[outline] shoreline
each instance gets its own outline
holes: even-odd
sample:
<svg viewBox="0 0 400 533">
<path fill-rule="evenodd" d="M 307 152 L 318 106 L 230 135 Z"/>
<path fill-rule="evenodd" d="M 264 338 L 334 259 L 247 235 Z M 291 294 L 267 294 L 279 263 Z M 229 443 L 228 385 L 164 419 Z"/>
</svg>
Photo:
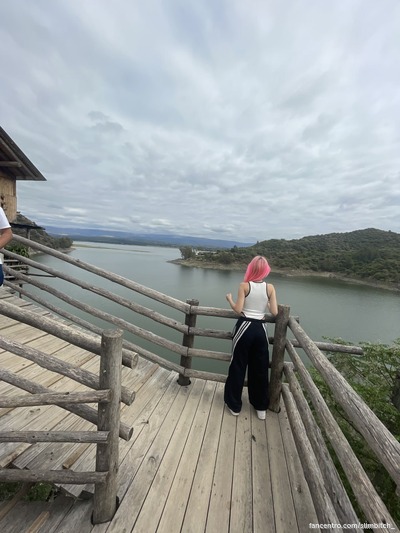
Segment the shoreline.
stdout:
<svg viewBox="0 0 400 533">
<path fill-rule="evenodd" d="M 342 275 L 330 272 L 319 272 L 303 270 L 285 269 L 273 269 L 272 273 L 285 277 L 297 277 L 302 278 L 311 277 L 336 280 L 338 281 L 371 287 L 381 289 L 388 290 L 392 292 L 400 292 L 400 287 L 396 287 L 392 285 L 370 280 L 363 280 Z M 197 268 L 234 271 L 245 270 L 246 265 L 240 264 L 235 264 L 225 265 L 205 262 L 201 263 L 188 259 L 178 259 L 180 258 L 168 261 L 170 263 L 177 264 L 189 268 Z"/>
</svg>

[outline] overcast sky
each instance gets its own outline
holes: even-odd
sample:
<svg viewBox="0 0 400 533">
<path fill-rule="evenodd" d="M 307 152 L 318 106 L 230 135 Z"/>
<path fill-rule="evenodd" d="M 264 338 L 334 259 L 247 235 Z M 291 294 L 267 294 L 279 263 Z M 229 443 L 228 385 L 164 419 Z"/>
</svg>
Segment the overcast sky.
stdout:
<svg viewBox="0 0 400 533">
<path fill-rule="evenodd" d="M 44 175 L 48 182 L 17 182 L 18 210 L 39 225 L 114 229 L 139 232 L 174 233 L 251 242 L 273 238 L 292 238 L 373 227 L 400 232 L 400 1 L 389 0 L 142 0 L 0 0 L 0 124 Z"/>
</svg>

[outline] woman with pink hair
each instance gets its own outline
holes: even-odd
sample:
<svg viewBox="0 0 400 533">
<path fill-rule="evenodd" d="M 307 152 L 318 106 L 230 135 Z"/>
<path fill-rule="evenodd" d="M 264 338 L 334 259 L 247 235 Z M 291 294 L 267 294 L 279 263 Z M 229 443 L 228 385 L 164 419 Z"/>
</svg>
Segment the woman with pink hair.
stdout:
<svg viewBox="0 0 400 533">
<path fill-rule="evenodd" d="M 242 407 L 242 394 L 246 370 L 248 374 L 248 390 L 249 400 L 255 409 L 259 419 L 264 420 L 268 406 L 268 385 L 269 351 L 268 338 L 265 315 L 268 311 L 276 316 L 278 312 L 278 307 L 275 289 L 273 285 L 264 281 L 271 269 L 265 257 L 256 255 L 248 265 L 243 281 L 239 286 L 237 299 L 235 303 L 230 292 L 225 296 L 233 310 L 240 316 L 233 330 L 232 356 L 224 392 L 224 400 L 232 415 L 238 416 Z"/>
</svg>

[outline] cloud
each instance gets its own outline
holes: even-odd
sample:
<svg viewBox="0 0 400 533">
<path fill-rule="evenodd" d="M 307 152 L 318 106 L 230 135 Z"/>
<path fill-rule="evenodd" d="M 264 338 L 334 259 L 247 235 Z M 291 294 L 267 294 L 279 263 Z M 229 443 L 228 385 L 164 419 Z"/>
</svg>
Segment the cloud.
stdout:
<svg viewBox="0 0 400 533">
<path fill-rule="evenodd" d="M 400 108 L 398 54 L 400 39 L 398 24 L 400 9 L 397 0 L 348 0 L 345 4 L 290 0 L 285 3 L 229 0 L 199 2 L 174 0 L 136 4 L 123 1 L 87 0 L 83 3 L 55 1 L 49 3 L 21 0 L 18 4 L 3 1 L 0 25 L 1 50 L 2 126 L 49 181 L 18 183 L 18 210 L 42 226 L 95 227 L 154 232 L 166 231 L 200 236 L 231 237 L 242 241 L 299 237 L 310 234 L 352 230 L 370 226 L 400 231 L 398 212 L 400 196 Z"/>
</svg>

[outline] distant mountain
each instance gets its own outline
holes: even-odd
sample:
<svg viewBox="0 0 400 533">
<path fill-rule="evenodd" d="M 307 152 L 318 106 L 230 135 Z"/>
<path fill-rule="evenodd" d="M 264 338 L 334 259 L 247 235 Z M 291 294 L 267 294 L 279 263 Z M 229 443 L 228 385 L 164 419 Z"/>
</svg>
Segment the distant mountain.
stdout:
<svg viewBox="0 0 400 533">
<path fill-rule="evenodd" d="M 50 226 L 46 227 L 47 232 L 58 237 L 62 236 L 66 236 L 75 241 L 84 241 L 123 244 L 155 245 L 170 246 L 188 246 L 209 248 L 216 249 L 224 249 L 239 246 L 243 247 L 250 246 L 255 243 L 245 243 L 237 241 L 204 238 L 198 237 L 169 234 L 148 234 L 98 229 L 80 228 L 65 228 Z"/>
</svg>

